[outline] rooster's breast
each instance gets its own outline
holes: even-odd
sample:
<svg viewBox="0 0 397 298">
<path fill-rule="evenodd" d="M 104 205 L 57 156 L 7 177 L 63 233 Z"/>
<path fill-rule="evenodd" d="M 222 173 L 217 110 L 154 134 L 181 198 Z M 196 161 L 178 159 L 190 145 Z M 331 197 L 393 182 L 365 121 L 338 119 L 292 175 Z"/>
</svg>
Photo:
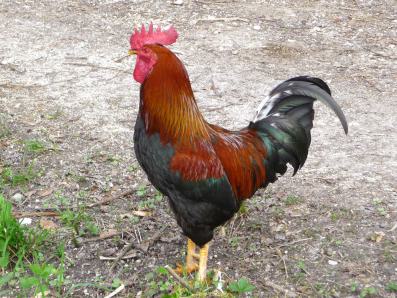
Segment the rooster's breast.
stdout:
<svg viewBox="0 0 397 298">
<path fill-rule="evenodd" d="M 233 216 L 239 207 L 239 203 L 234 194 L 232 188 L 226 175 L 216 178 L 209 177 L 192 180 L 187 179 L 178 171 L 173 170 L 171 166 L 172 160 L 179 152 L 170 144 L 162 144 L 159 133 L 153 133 L 149 135 L 146 131 L 143 119 L 138 117 L 135 125 L 134 140 L 134 148 L 137 160 L 147 175 L 150 182 L 162 193 L 168 197 L 170 205 L 176 217 L 177 222 L 182 228 L 184 234 L 194 241 L 197 245 L 202 245 L 212 239 L 213 229 L 222 224 Z M 189 163 L 185 166 L 189 167 Z"/>
<path fill-rule="evenodd" d="M 145 129 L 144 123 L 141 117 L 138 117 L 136 121 L 134 135 L 134 148 L 136 157 L 140 165 L 146 173 L 150 182 L 161 192 L 165 195 L 169 195 L 172 176 L 169 170 L 169 163 L 174 153 L 174 151 L 170 144 L 164 145 L 161 143 L 159 134 L 148 135 Z"/>
</svg>

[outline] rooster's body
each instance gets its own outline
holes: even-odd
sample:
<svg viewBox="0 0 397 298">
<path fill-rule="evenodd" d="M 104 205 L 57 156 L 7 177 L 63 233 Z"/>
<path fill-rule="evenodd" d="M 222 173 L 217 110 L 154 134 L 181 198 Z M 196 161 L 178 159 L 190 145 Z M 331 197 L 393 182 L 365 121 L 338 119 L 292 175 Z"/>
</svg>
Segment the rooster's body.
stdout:
<svg viewBox="0 0 397 298">
<path fill-rule="evenodd" d="M 187 73 L 181 61 L 168 49 L 162 45 L 149 42 L 139 46 L 131 46 L 138 56 L 137 65 L 134 72 L 135 79 L 141 83 L 139 114 L 135 125 L 134 146 L 137 159 L 153 185 L 168 198 L 177 220 L 185 235 L 200 247 L 204 247 L 213 237 L 213 230 L 227 221 L 237 212 L 242 201 L 252 196 L 257 189 L 277 180 L 277 174 L 284 174 L 289 162 L 296 172 L 305 162 L 310 144 L 310 132 L 314 115 L 313 102 L 318 99 L 331 107 L 340 119 L 347 133 L 347 125 L 343 113 L 331 96 L 328 86 L 320 79 L 308 77 L 297 77 L 284 82 L 273 89 L 268 97 L 260 106 L 253 122 L 239 131 L 230 131 L 206 122 L 200 112 L 195 100 Z"/>
</svg>

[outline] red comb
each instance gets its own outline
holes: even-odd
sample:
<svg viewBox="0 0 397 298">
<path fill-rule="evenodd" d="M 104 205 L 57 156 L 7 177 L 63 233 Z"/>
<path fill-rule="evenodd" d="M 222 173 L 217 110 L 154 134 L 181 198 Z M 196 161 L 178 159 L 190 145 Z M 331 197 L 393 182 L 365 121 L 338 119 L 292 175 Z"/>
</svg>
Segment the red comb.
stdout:
<svg viewBox="0 0 397 298">
<path fill-rule="evenodd" d="M 159 25 L 156 30 L 153 30 L 153 25 L 154 24 L 150 23 L 148 32 L 143 24 L 140 33 L 135 27 L 134 32 L 131 36 L 130 41 L 131 49 L 140 49 L 143 45 L 148 44 L 155 44 L 168 45 L 172 44 L 177 40 L 178 34 L 172 25 L 168 30 L 162 31 Z"/>
</svg>

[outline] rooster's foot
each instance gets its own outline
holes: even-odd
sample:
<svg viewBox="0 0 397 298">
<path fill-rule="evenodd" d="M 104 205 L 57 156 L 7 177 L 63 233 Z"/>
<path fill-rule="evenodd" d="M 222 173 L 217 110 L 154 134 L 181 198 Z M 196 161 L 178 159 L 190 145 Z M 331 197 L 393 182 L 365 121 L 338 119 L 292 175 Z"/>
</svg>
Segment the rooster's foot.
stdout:
<svg viewBox="0 0 397 298">
<path fill-rule="evenodd" d="M 177 263 L 176 268 L 174 271 L 180 275 L 189 274 L 190 274 L 197 271 L 199 269 L 199 265 L 197 263 L 187 264 L 185 266 L 181 264 Z"/>
</svg>

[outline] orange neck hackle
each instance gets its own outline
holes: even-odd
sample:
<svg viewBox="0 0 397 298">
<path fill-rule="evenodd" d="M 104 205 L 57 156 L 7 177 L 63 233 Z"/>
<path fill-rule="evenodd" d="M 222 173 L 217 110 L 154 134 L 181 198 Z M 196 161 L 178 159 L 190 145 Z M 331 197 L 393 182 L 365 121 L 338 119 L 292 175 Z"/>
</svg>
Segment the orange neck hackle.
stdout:
<svg viewBox="0 0 397 298">
<path fill-rule="evenodd" d="M 167 143 L 180 144 L 192 143 L 196 139 L 209 139 L 209 135 L 206 127 L 206 123 L 199 110 L 193 94 L 188 75 L 182 63 L 171 51 L 164 47 L 159 45 L 146 45 L 157 57 L 157 61 L 141 86 L 141 93 L 140 114 L 145 123 L 146 129 L 149 134 L 154 133 L 159 133 L 161 141 L 165 144 Z"/>
</svg>

